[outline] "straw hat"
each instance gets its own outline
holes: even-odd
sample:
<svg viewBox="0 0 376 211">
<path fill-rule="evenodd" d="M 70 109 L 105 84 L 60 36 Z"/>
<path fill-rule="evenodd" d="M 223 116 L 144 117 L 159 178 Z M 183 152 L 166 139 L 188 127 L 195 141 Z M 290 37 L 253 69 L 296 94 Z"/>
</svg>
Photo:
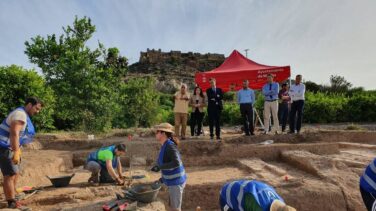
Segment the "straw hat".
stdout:
<svg viewBox="0 0 376 211">
<path fill-rule="evenodd" d="M 174 128 L 171 124 L 167 123 L 161 123 L 161 124 L 154 126 L 154 131 L 162 131 L 170 133 L 174 133 Z"/>
<path fill-rule="evenodd" d="M 270 210 L 271 211 L 296 211 L 296 209 L 292 207 L 287 205 L 281 201 L 279 200 L 274 200 L 271 205 Z"/>
</svg>

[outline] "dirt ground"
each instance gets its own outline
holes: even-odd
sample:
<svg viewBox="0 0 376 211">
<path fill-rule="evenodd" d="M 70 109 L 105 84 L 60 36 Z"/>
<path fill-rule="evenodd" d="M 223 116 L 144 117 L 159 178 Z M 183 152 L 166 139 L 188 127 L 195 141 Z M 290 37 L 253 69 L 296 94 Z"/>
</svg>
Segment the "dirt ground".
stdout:
<svg viewBox="0 0 376 211">
<path fill-rule="evenodd" d="M 198 205 L 204 210 L 219 210 L 218 203 L 219 191 L 226 182 L 237 179 L 255 179 L 264 181 L 274 186 L 287 203 L 299 210 L 307 211 L 318 210 L 339 210 L 360 211 L 365 210 L 359 191 L 359 177 L 368 163 L 376 156 L 376 132 L 371 130 L 357 131 L 318 129 L 314 126 L 310 126 L 301 134 L 260 135 L 249 137 L 243 136 L 239 128 L 225 128 L 222 142 L 210 141 L 208 136 L 182 141 L 180 149 L 188 178 L 183 198 L 183 210 L 194 210 Z M 128 147 L 128 154 L 122 160 L 127 177 L 144 175 L 145 178 L 132 180 L 132 184 L 143 183 L 148 183 L 158 179 L 160 174 L 148 171 L 157 157 L 160 147 L 154 139 L 152 134 L 133 134 L 132 139 L 125 137 L 109 137 L 102 139 L 90 140 L 74 137 L 49 135 L 39 136 L 37 141 L 24 150 L 22 165 L 22 175 L 19 181 L 19 186 L 27 186 L 42 187 L 40 191 L 23 202 L 35 210 L 101 210 L 102 205 L 115 199 L 115 194 L 123 192 L 127 187 L 111 185 L 90 186 L 87 181 L 91 174 L 82 168 L 88 153 L 100 147 L 116 143 L 125 143 Z M 149 204 L 138 203 L 138 210 L 166 210 L 164 205 L 167 201 L 167 191 L 164 186 L 160 192 L 157 200 Z M 60 188 L 53 188 L 47 176 L 55 176 L 68 175 L 76 173 L 68 187 Z M 272 144 L 261 144 L 272 139 Z M 2 202 L 4 196 L 1 192 Z"/>
</svg>

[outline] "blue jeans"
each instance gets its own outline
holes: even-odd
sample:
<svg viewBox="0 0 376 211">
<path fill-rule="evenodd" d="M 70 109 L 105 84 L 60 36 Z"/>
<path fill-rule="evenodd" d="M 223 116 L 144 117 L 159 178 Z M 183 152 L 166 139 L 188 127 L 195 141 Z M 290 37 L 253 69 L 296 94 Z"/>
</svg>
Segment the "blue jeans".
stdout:
<svg viewBox="0 0 376 211">
<path fill-rule="evenodd" d="M 279 106 L 278 115 L 280 124 L 282 125 L 282 131 L 285 131 L 287 123 L 289 111 L 288 110 L 288 103 L 280 103 Z"/>
</svg>

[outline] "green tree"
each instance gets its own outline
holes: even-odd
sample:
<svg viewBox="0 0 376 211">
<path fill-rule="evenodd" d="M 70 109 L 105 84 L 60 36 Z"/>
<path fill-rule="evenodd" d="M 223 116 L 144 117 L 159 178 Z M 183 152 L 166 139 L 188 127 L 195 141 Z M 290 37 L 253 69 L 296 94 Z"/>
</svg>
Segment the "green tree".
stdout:
<svg viewBox="0 0 376 211">
<path fill-rule="evenodd" d="M 347 92 L 352 86 L 352 84 L 346 80 L 343 76 L 333 75 L 331 75 L 330 78 L 330 85 L 331 83 L 330 89 L 334 92 Z"/>
<path fill-rule="evenodd" d="M 32 118 L 35 125 L 38 130 L 49 130 L 54 129 L 52 115 L 54 111 L 55 99 L 54 93 L 52 89 L 46 85 L 44 78 L 39 75 L 33 70 L 27 70 L 15 65 L 5 66 L 0 67 L 0 81 L 3 81 L 0 84 L 0 119 L 4 119 L 9 112 L 14 109 L 20 106 L 24 105 L 25 99 L 30 96 L 35 96 L 39 98 L 43 101 L 45 105 L 40 114 Z"/>
<path fill-rule="evenodd" d="M 320 85 L 314 82 L 310 81 L 307 81 L 303 84 L 305 84 L 306 90 L 306 91 L 310 91 L 311 92 L 316 93 L 322 90 L 322 88 L 323 90 L 322 85 Z"/>
<path fill-rule="evenodd" d="M 121 106 L 121 112 L 119 112 L 120 115 L 115 119 L 115 123 L 116 127 L 146 127 L 151 126 L 156 123 L 157 120 L 160 119 L 159 114 L 160 97 L 159 93 L 155 89 L 155 79 L 151 77 L 145 78 L 137 78 L 127 81 L 122 85 L 121 90 L 120 98 Z"/>
<path fill-rule="evenodd" d="M 44 74 L 48 85 L 50 85 L 58 97 L 56 106 L 55 119 L 55 125 L 60 129 L 76 129 L 94 131 L 109 129 L 113 118 L 119 110 L 118 102 L 119 96 L 119 89 L 127 69 L 127 58 L 119 56 L 119 51 L 115 48 L 111 48 L 107 51 L 101 43 L 93 50 L 87 46 L 87 42 L 92 36 L 95 31 L 95 26 L 92 24 L 90 19 L 85 17 L 80 20 L 76 17 L 72 26 L 63 27 L 63 34 L 59 36 L 53 34 L 46 37 L 37 36 L 29 41 L 25 42 L 26 48 L 25 52 L 31 62 L 37 64 L 42 70 Z"/>
</svg>

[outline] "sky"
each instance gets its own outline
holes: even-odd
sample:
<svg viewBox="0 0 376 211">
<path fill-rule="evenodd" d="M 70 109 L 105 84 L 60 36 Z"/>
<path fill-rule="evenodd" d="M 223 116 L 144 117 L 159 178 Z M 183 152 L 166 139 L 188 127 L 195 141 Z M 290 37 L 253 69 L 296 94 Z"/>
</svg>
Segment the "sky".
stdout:
<svg viewBox="0 0 376 211">
<path fill-rule="evenodd" d="M 140 52 L 149 49 L 162 49 L 162 51 L 179 50 L 183 52 L 216 53 L 228 55 L 235 49 L 244 54 L 244 49 L 249 49 L 247 57 L 259 63 L 274 66 L 291 65 L 292 75 L 302 74 L 304 79 L 327 85 L 331 75 L 342 75 L 355 86 L 361 86 L 367 89 L 376 89 L 376 0 L 370 0 L 59 0 L 0 0 L 0 66 L 15 64 L 39 70 L 36 65 L 32 64 L 24 53 L 25 47 L 24 42 L 38 35 L 61 34 L 63 26 L 71 25 L 75 17 L 90 17 L 97 31 L 87 45 L 95 47 L 99 41 L 107 47 L 117 47 L 122 55 L 127 57 L 131 64 L 138 61 Z"/>
</svg>

